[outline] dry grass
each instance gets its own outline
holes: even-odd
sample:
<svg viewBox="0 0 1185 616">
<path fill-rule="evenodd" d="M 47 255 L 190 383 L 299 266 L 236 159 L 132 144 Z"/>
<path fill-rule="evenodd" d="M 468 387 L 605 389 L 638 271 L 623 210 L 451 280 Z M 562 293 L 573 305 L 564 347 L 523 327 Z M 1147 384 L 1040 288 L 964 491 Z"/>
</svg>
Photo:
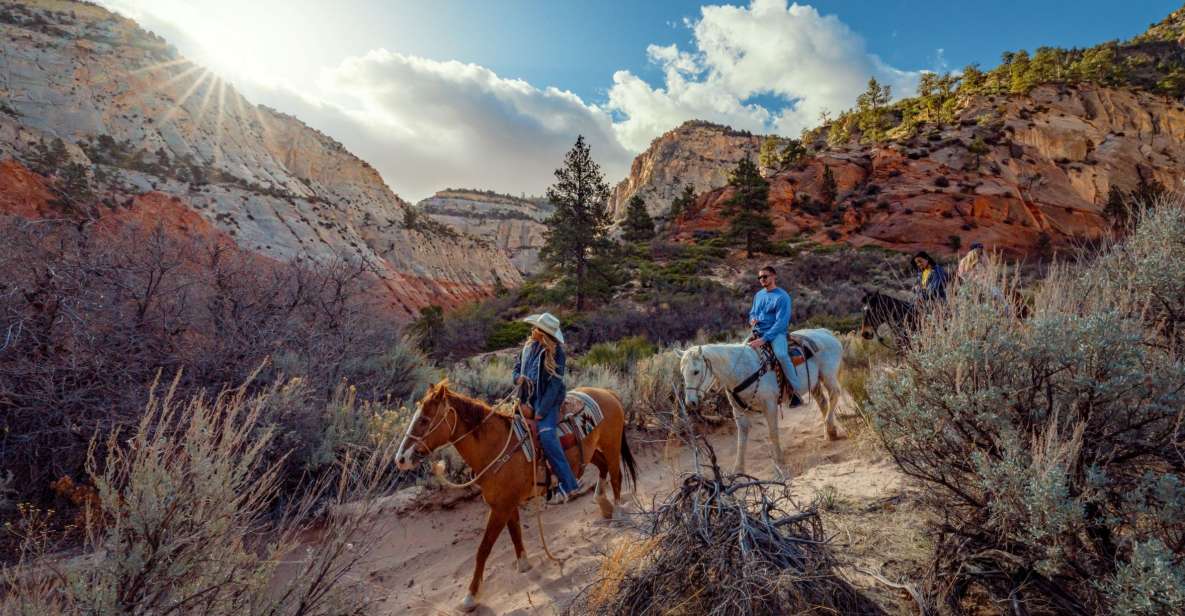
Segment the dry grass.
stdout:
<svg viewBox="0 0 1185 616">
<path fill-rule="evenodd" d="M 21 561 L 0 570 L 0 613 L 113 615 L 118 614 L 303 615 L 363 613 L 371 599 L 367 589 L 351 577 L 351 571 L 365 559 L 372 543 L 364 540 L 369 504 L 388 489 L 393 447 L 357 450 L 336 460 L 333 471 L 310 480 L 277 520 L 270 510 L 281 484 L 280 461 L 270 461 L 265 454 L 275 433 L 261 422 L 270 406 L 285 399 L 277 387 L 250 396 L 245 385 L 210 398 L 201 395 L 185 400 L 176 397 L 176 381 L 171 388 L 151 396 L 139 425 L 131 433 L 110 435 L 101 459 L 94 445 L 86 468 L 98 494 L 98 507 L 88 511 L 87 538 L 82 554 L 66 561 L 54 552 L 49 529 L 26 526 Z M 349 517 L 327 513 L 348 499 L 363 503 Z M 302 541 L 313 521 L 317 521 L 319 540 L 311 546 Z"/>
</svg>

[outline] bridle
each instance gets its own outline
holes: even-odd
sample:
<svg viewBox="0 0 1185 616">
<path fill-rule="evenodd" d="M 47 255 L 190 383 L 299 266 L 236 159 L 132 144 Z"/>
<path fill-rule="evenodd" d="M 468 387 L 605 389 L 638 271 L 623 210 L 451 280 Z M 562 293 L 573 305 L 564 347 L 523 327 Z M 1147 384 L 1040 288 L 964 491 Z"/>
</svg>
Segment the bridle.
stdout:
<svg viewBox="0 0 1185 616">
<path fill-rule="evenodd" d="M 450 435 L 456 431 L 456 427 L 459 422 L 459 416 L 455 408 L 449 403 L 446 391 L 445 395 L 445 409 L 447 413 L 443 414 L 430 425 L 428 430 L 424 432 L 425 436 L 417 436 L 413 433 L 415 428 L 422 416 L 423 404 L 419 406 L 410 423 L 407 432 L 404 436 L 404 440 L 414 443 L 414 447 L 418 447 L 425 456 L 431 454 L 435 449 L 430 448 L 423 442 L 426 435 L 431 433 L 450 417 L 454 420 L 450 427 Z M 508 429 L 506 442 L 498 456 L 466 482 L 462 484 L 455 484 L 441 474 L 437 477 L 447 485 L 454 488 L 464 488 L 476 483 L 491 470 L 500 469 L 510 459 L 512 452 L 511 447 L 515 434 L 513 429 Z M 458 437 L 453 438 L 436 449 L 449 445 L 455 445 L 471 435 L 497 413 L 489 412 L 475 426 Z M 397 455 L 403 455 L 402 445 Z"/>
<path fill-rule="evenodd" d="M 693 386 L 686 384 L 684 388 L 685 392 L 689 390 L 695 392 L 697 396 L 701 396 L 712 387 L 718 379 L 710 362 L 704 353 L 701 346 L 694 347 L 699 356 L 700 360 L 704 363 L 705 369 L 703 373 L 700 377 L 698 385 Z"/>
<path fill-rule="evenodd" d="M 491 417 L 493 413 L 486 414 L 478 424 L 460 436 L 452 439 L 436 448 L 429 448 L 424 441 L 427 435 L 432 433 L 448 419 L 452 419 L 449 428 L 449 435 L 455 433 L 459 420 L 459 416 L 445 394 L 445 413 L 435 418 L 427 430 L 423 431 L 423 436 L 418 436 L 414 434 L 416 426 L 422 418 L 423 404 L 418 407 L 412 419 L 404 436 L 404 441 L 409 442 L 415 447 L 419 447 L 422 454 L 427 456 L 437 449 L 448 445 L 454 445 L 468 437 L 478 429 Z"/>
</svg>

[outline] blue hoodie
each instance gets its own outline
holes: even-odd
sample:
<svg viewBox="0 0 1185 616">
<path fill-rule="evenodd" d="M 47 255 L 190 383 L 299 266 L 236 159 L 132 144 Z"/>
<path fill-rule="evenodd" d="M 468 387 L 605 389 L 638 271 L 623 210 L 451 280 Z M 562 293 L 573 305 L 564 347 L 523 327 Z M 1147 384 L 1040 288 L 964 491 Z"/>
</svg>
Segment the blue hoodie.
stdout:
<svg viewBox="0 0 1185 616">
<path fill-rule="evenodd" d="M 791 318 L 792 302 L 790 295 L 784 290 L 776 286 L 771 292 L 763 289 L 756 293 L 749 315 L 751 320 L 757 320 L 754 328 L 762 338 L 768 341 L 787 334 Z"/>
</svg>

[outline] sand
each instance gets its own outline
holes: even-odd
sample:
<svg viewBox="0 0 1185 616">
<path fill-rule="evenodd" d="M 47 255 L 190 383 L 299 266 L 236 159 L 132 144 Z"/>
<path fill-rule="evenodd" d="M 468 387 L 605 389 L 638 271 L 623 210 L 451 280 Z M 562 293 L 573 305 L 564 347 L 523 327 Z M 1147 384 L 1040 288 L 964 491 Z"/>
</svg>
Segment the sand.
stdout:
<svg viewBox="0 0 1185 616">
<path fill-rule="evenodd" d="M 377 601 L 373 614 L 455 614 L 470 579 L 487 509 L 481 500 L 460 490 L 418 490 L 397 495 L 385 514 L 377 516 L 368 560 L 358 573 Z M 638 536 L 625 524 L 602 520 L 592 495 L 568 504 L 543 509 L 543 522 L 549 548 L 556 557 L 564 560 L 563 570 L 544 556 L 539 540 L 534 505 L 524 507 L 524 537 L 531 570 L 523 574 L 515 571 L 513 547 L 506 532 L 501 535 L 489 558 L 476 614 L 526 615 L 559 613 L 595 577 L 602 555 L 614 540 Z M 891 462 L 857 439 L 824 440 L 822 421 L 812 403 L 783 413 L 780 432 L 794 491 L 805 502 L 820 494 L 848 504 L 881 502 L 902 492 L 904 481 Z M 662 442 L 645 442 L 645 436 L 631 431 L 631 445 L 637 457 L 639 476 L 637 498 L 646 503 L 669 493 L 692 464 L 688 450 Z M 757 420 L 750 434 L 746 471 L 760 477 L 774 477 L 763 420 Z M 731 421 L 708 436 L 726 469 L 731 465 L 737 442 Z"/>
</svg>

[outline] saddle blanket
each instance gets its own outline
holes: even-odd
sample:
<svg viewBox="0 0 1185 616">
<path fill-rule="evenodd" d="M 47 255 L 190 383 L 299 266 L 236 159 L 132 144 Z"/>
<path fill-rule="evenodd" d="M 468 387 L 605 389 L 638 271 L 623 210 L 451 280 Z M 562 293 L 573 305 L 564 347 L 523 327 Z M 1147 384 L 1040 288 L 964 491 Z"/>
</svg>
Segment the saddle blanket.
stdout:
<svg viewBox="0 0 1185 616">
<path fill-rule="evenodd" d="M 561 445 L 565 450 L 576 445 L 577 441 L 582 440 L 603 420 L 603 412 L 594 399 L 585 393 L 577 391 L 569 391 L 560 410 L 562 415 L 557 427 Z M 512 421 L 512 429 L 521 443 L 520 447 L 528 461 L 534 461 L 536 457 L 536 448 L 537 436 L 528 421 L 521 415 L 516 414 Z"/>
</svg>

